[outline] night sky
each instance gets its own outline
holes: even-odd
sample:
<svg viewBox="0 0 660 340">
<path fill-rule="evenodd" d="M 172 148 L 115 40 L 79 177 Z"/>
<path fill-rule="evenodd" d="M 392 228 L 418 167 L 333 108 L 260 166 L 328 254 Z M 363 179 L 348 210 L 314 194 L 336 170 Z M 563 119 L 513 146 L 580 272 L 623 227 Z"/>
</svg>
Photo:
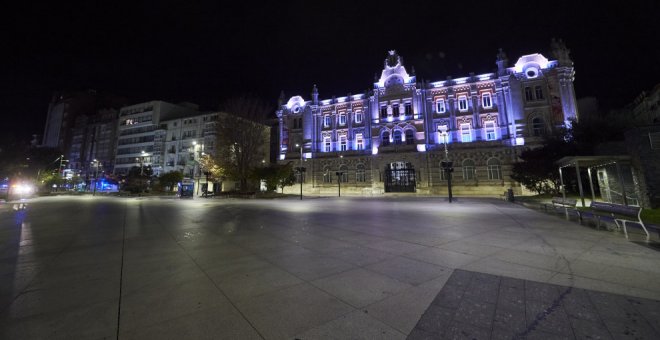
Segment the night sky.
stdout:
<svg viewBox="0 0 660 340">
<path fill-rule="evenodd" d="M 281 89 L 288 96 L 299 94 L 308 99 L 313 84 L 317 84 L 321 98 L 360 93 L 372 86 L 374 74 L 380 72 L 388 50 L 396 48 L 409 72 L 414 65 L 418 79 L 443 80 L 448 76 L 458 77 L 494 71 L 497 48 L 503 48 L 510 60 L 510 67 L 523 54 L 540 52 L 549 57 L 550 38 L 562 38 L 570 50 L 576 69 L 576 97 L 595 96 L 603 108 L 620 107 L 660 82 L 660 8 L 655 1 L 629 1 L 616 7 L 597 2 L 591 7 L 575 8 L 582 1 L 525 1 L 523 5 L 506 2 L 428 1 L 373 2 L 369 1 L 308 1 L 241 2 L 228 5 L 219 1 L 195 2 L 191 1 L 135 3 L 127 8 L 113 2 L 103 5 L 90 1 L 75 5 L 60 1 L 4 11 L 9 27 L 3 40 L 0 109 L 5 119 L 1 125 L 3 135 L 10 133 L 22 138 L 35 134 L 42 135 L 49 100 L 54 90 L 94 89 L 127 97 L 133 102 L 152 100 L 187 101 L 200 104 L 202 109 L 215 109 L 225 98 L 245 93 L 252 93 L 275 105 Z"/>
</svg>

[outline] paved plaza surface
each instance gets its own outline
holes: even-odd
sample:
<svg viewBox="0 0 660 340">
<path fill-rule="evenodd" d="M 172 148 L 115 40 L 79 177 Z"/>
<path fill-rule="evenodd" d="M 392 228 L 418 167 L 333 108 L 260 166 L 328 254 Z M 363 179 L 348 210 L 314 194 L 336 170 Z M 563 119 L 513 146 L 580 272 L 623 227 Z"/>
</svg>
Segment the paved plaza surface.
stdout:
<svg viewBox="0 0 660 340">
<path fill-rule="evenodd" d="M 87 197 L 42 197 L 27 201 L 26 209 L 12 203 L 0 204 L 0 339 L 440 339 L 444 338 L 543 339 L 659 339 L 660 326 L 660 251 L 625 239 L 621 233 L 597 230 L 497 199 L 460 198 L 452 204 L 441 198 L 319 198 L 264 200 Z"/>
</svg>

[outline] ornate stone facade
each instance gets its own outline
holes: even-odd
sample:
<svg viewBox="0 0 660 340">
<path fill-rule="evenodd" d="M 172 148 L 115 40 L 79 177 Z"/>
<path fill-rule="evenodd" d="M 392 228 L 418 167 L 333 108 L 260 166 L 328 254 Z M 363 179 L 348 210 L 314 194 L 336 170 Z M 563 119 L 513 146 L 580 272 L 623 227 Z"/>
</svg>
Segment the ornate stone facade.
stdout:
<svg viewBox="0 0 660 340">
<path fill-rule="evenodd" d="M 509 188 L 519 191 L 519 186 L 510 180 L 510 169 L 522 147 L 536 144 L 543 135 L 564 124 L 577 115 L 573 86 L 574 70 L 566 48 L 561 41 L 553 41 L 552 50 L 556 60 L 549 60 L 539 53 L 521 56 L 513 66 L 509 68 L 507 56 L 500 50 L 496 58 L 497 72 L 432 82 L 420 83 L 413 74 L 408 73 L 400 56 L 394 51 L 388 52 L 381 75 L 374 80 L 373 89 L 366 93 L 320 100 L 317 86 L 313 86 L 310 101 L 296 95 L 287 100 L 281 95 L 277 112 L 279 123 L 279 162 L 301 162 L 306 169 L 304 181 L 305 191 L 311 194 L 329 194 L 337 191 L 337 181 L 342 180 L 342 190 L 357 194 L 381 193 L 388 190 L 388 184 L 412 183 L 412 191 L 422 194 L 444 194 L 447 189 L 446 176 L 439 163 L 447 157 L 453 162 L 454 193 L 461 195 L 497 195 Z M 392 177 L 391 169 L 402 166 L 412 171 Z M 293 187 L 292 192 L 300 189 Z"/>
</svg>

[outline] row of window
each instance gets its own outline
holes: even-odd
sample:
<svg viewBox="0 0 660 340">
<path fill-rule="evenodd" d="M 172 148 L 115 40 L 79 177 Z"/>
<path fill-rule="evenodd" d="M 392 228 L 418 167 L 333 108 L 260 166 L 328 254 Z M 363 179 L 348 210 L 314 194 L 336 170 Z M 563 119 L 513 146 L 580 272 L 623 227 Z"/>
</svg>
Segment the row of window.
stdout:
<svg viewBox="0 0 660 340">
<path fill-rule="evenodd" d="M 343 113 L 342 113 L 338 115 L 338 125 L 343 126 L 347 125 L 347 114 Z M 354 122 L 357 124 L 361 124 L 363 121 L 363 113 L 360 111 L 356 111 L 354 114 Z M 323 123 L 324 127 L 330 127 L 332 123 L 332 119 L 330 115 L 326 114 L 325 116 L 324 114 L 324 119 Z M 302 118 L 300 121 L 300 128 L 302 128 Z M 294 119 L 294 128 L 296 128 L 295 121 Z"/>
<path fill-rule="evenodd" d="M 492 108 L 493 104 L 491 92 L 486 92 L 481 95 L 481 104 L 483 108 Z M 469 106 L 467 96 L 461 95 L 457 98 L 458 110 L 462 112 L 468 111 Z M 436 113 L 447 113 L 447 104 L 445 99 L 436 99 Z"/>
<path fill-rule="evenodd" d="M 364 150 L 364 138 L 362 133 L 357 133 L 355 136 L 355 150 Z M 339 151 L 348 151 L 347 135 L 339 135 Z M 332 152 L 332 143 L 330 137 L 324 137 L 324 152 Z"/>
<path fill-rule="evenodd" d="M 501 180 L 502 178 L 501 164 L 499 160 L 495 158 L 492 158 L 487 161 L 486 169 L 487 173 L 487 178 L 490 180 Z M 470 159 L 467 159 L 462 162 L 462 171 L 461 171 L 463 180 L 474 180 L 476 177 L 476 169 L 474 160 Z M 446 181 L 446 172 L 443 170 L 441 170 L 441 179 Z"/>
<path fill-rule="evenodd" d="M 389 131 L 384 131 L 382 135 L 382 139 L 381 146 L 388 146 L 392 143 L 395 145 L 400 145 L 404 144 L 410 145 L 415 143 L 414 131 L 408 128 L 403 135 L 401 130 L 395 130 L 390 137 Z"/>
<path fill-rule="evenodd" d="M 393 116 L 397 117 L 406 116 L 411 116 L 413 113 L 412 109 L 412 105 L 409 101 L 404 104 L 404 110 L 402 111 L 400 110 L 400 106 L 397 102 L 391 105 L 391 114 L 388 109 L 388 105 L 381 105 L 380 112 L 380 117 L 384 119 L 388 118 L 388 116 Z"/>
</svg>

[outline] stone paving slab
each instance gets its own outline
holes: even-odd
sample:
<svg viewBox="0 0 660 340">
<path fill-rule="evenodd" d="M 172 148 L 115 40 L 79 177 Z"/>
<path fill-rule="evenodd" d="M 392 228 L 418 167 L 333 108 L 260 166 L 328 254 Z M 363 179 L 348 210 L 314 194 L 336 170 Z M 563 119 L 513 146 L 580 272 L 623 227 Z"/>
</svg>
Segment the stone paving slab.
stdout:
<svg viewBox="0 0 660 340">
<path fill-rule="evenodd" d="M 660 301 L 538 282 L 456 269 L 408 336 L 408 340 L 429 339 L 660 339 Z"/>
</svg>

